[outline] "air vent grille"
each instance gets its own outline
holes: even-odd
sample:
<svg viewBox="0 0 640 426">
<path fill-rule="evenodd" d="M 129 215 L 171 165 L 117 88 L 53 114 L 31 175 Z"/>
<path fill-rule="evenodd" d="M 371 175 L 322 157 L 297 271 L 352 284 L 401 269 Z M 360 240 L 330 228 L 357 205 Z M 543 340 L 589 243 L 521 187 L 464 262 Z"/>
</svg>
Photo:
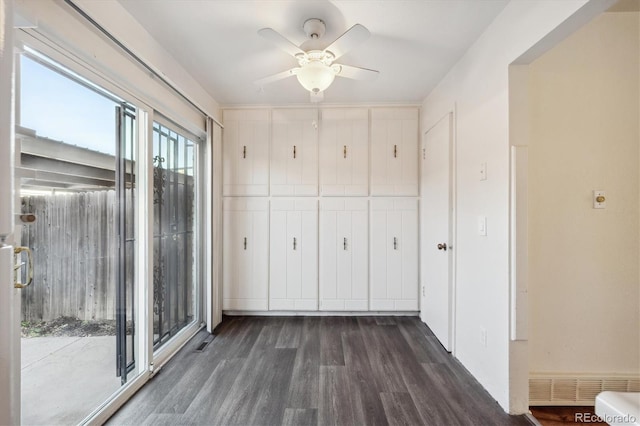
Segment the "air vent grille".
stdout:
<svg viewBox="0 0 640 426">
<path fill-rule="evenodd" d="M 565 375 L 553 376 L 536 374 L 529 378 L 529 393 L 530 405 L 534 406 L 547 405 L 593 405 L 598 394 L 603 391 L 623 391 L 640 392 L 640 378 L 633 376 L 617 376 L 613 377 L 597 376 L 577 376 Z"/>
</svg>

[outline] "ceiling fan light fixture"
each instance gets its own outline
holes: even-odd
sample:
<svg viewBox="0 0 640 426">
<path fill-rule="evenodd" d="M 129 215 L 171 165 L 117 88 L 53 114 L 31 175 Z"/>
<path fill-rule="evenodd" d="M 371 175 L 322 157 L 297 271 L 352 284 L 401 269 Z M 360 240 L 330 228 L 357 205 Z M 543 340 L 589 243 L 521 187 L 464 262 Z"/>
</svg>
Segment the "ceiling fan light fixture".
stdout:
<svg viewBox="0 0 640 426">
<path fill-rule="evenodd" d="M 300 84 L 308 91 L 316 93 L 321 92 L 328 88 L 331 85 L 335 78 L 336 73 L 332 68 L 318 61 L 312 61 L 300 68 L 297 73 L 296 76 Z"/>
</svg>

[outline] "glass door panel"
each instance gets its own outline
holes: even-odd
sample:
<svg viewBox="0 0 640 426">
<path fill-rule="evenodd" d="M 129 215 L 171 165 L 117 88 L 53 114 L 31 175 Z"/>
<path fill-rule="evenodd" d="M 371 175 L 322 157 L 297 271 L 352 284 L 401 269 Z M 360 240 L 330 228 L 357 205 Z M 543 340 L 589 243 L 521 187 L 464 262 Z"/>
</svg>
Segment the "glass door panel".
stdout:
<svg viewBox="0 0 640 426">
<path fill-rule="evenodd" d="M 196 321 L 197 284 L 199 275 L 196 249 L 198 242 L 195 232 L 197 221 L 197 144 L 196 140 L 158 123 L 154 123 L 153 129 L 154 171 L 154 245 L 153 249 L 154 269 L 153 285 L 154 303 L 153 307 L 154 317 L 154 349 L 162 346 L 182 329 Z"/>
<path fill-rule="evenodd" d="M 19 63 L 19 105 L 16 138 L 16 181 L 21 201 L 20 212 L 36 216 L 35 223 L 22 226 L 20 244 L 29 247 L 33 254 L 34 276 L 32 284 L 21 290 L 22 310 L 22 420 L 24 424 L 73 424 L 81 421 L 125 384 L 134 362 L 133 280 L 135 172 L 135 122 L 132 108 L 120 99 L 36 52 L 28 50 Z"/>
</svg>

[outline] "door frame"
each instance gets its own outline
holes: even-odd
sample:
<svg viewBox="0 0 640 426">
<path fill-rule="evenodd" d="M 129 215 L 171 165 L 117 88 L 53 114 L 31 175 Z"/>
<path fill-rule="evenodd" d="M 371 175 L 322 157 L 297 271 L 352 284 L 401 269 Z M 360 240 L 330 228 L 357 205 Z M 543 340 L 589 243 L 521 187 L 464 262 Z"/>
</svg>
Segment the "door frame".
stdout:
<svg viewBox="0 0 640 426">
<path fill-rule="evenodd" d="M 449 329 L 448 334 L 450 351 L 455 357 L 456 353 L 456 283 L 457 261 L 457 164 L 457 155 L 456 138 L 457 134 L 456 119 L 456 104 L 454 104 L 447 113 L 431 123 L 427 129 L 422 133 L 420 143 L 420 155 L 422 159 L 425 152 L 426 135 L 438 124 L 443 120 L 449 117 L 450 123 L 449 146 L 449 218 L 448 243 L 449 245 L 448 256 L 448 276 L 449 298 Z M 422 310 L 424 297 L 423 286 L 423 277 L 422 275 L 425 250 L 420 249 L 420 317 L 423 321 L 423 314 Z M 419 183 L 421 183 L 423 172 L 421 159 L 420 164 L 420 176 Z M 419 188 L 421 208 L 422 210 L 422 187 Z M 420 219 L 420 230 L 424 225 Z M 422 213 L 419 218 L 422 219 Z"/>
<path fill-rule="evenodd" d="M 0 206 L 0 343 L 0 404 L 0 424 L 20 424 L 20 351 L 19 308 L 15 306 L 20 302 L 19 291 L 13 287 L 13 246 L 14 218 L 13 214 L 14 202 L 14 169 L 13 165 L 15 120 L 14 111 L 14 25 L 13 21 L 14 9 L 13 0 L 0 0 L 0 198 L 2 202 Z"/>
</svg>

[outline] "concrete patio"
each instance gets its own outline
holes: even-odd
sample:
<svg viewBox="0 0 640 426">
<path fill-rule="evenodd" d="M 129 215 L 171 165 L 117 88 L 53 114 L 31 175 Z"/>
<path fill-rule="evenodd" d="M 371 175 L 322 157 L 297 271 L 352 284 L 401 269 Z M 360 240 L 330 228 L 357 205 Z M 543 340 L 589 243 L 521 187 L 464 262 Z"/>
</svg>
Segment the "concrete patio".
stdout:
<svg viewBox="0 0 640 426">
<path fill-rule="evenodd" d="M 22 339 L 22 424 L 27 425 L 74 425 L 78 423 L 103 402 L 120 387 L 120 380 L 116 375 L 116 336 L 97 336 L 95 337 L 35 337 Z"/>
</svg>

